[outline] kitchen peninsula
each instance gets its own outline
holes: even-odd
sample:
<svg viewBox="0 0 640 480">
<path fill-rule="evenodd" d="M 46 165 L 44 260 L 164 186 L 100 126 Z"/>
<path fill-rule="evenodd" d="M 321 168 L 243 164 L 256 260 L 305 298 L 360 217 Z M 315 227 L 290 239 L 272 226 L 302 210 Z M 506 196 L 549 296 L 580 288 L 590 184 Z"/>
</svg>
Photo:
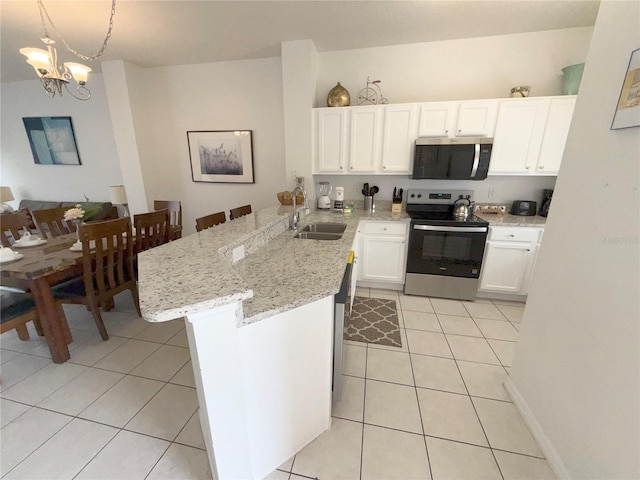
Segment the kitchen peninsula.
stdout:
<svg viewBox="0 0 640 480">
<path fill-rule="evenodd" d="M 291 207 L 272 207 L 197 233 L 139 254 L 139 279 L 140 303 L 145 321 L 160 322 L 185 317 L 200 408 L 200 419 L 210 465 L 219 478 L 263 478 L 330 427 L 333 341 L 333 295 L 338 292 L 360 219 L 409 221 L 405 214 L 355 212 L 343 215 L 330 212 L 313 212 L 301 220 L 301 225 L 317 222 L 338 222 L 348 224 L 341 239 L 332 241 L 294 239 L 288 225 Z"/>
</svg>

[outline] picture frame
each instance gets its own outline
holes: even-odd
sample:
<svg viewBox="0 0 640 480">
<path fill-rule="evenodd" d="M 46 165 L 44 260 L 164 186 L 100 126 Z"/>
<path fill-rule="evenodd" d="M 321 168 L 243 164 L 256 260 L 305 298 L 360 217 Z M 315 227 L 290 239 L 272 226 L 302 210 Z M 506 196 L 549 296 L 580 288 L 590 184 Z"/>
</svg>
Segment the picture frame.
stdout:
<svg viewBox="0 0 640 480">
<path fill-rule="evenodd" d="M 31 150 L 35 164 L 46 165 L 82 165 L 77 148 L 76 140 L 71 117 L 23 117 L 23 121 Z"/>
<path fill-rule="evenodd" d="M 640 48 L 631 52 L 629 63 L 623 81 L 619 97 L 611 127 L 611 130 L 621 129 L 640 126 Z"/>
<path fill-rule="evenodd" d="M 193 182 L 220 183 L 255 183 L 253 167 L 252 130 L 226 130 L 222 131 L 187 131 L 192 177 Z"/>
</svg>

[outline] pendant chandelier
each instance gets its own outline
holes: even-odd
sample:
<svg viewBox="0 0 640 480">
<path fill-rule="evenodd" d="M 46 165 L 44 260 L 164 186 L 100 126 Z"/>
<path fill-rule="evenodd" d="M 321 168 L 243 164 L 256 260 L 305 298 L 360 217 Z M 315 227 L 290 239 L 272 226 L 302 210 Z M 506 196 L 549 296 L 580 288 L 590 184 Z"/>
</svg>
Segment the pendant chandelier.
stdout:
<svg viewBox="0 0 640 480">
<path fill-rule="evenodd" d="M 61 96 L 63 87 L 73 97 L 80 100 L 88 100 L 91 96 L 91 92 L 86 86 L 87 78 L 91 68 L 83 64 L 70 62 L 65 62 L 62 66 L 58 66 L 57 52 L 54 46 L 56 42 L 49 35 L 47 28 L 47 22 L 68 51 L 84 61 L 91 61 L 100 57 L 104 52 L 112 31 L 116 0 L 112 0 L 112 4 L 108 30 L 100 50 L 94 55 L 86 56 L 71 48 L 58 31 L 45 8 L 42 0 L 38 0 L 37 3 L 39 8 L 44 34 L 41 40 L 46 46 L 46 50 L 37 48 L 22 48 L 18 51 L 27 57 L 26 62 L 34 68 L 46 92 L 53 98 L 57 94 Z M 75 92 L 68 87 L 72 78 L 77 84 Z"/>
</svg>

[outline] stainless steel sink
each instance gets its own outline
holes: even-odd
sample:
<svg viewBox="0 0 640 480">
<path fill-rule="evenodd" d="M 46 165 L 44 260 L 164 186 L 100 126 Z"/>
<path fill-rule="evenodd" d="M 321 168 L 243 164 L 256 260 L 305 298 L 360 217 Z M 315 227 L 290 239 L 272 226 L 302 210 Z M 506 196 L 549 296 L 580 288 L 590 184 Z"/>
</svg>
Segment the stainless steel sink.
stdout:
<svg viewBox="0 0 640 480">
<path fill-rule="evenodd" d="M 304 239 L 327 240 L 337 240 L 342 238 L 342 233 L 334 233 L 306 231 L 301 231 L 294 236 L 294 238 Z"/>
<path fill-rule="evenodd" d="M 314 232 L 331 233 L 342 234 L 348 226 L 342 223 L 331 223 L 327 222 L 325 223 L 316 223 L 307 225 L 301 230 L 304 232 Z"/>
</svg>

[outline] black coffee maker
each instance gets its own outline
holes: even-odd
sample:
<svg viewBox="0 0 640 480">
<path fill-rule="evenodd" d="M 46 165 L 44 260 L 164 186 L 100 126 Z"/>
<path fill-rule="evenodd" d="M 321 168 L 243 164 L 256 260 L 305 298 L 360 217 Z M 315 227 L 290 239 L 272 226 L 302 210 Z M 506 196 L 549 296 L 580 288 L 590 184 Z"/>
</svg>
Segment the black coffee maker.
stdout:
<svg viewBox="0 0 640 480">
<path fill-rule="evenodd" d="M 541 206 L 539 210 L 538 215 L 545 217 L 547 217 L 549 210 L 553 193 L 553 189 L 543 189 L 543 198 L 541 204 Z"/>
</svg>

